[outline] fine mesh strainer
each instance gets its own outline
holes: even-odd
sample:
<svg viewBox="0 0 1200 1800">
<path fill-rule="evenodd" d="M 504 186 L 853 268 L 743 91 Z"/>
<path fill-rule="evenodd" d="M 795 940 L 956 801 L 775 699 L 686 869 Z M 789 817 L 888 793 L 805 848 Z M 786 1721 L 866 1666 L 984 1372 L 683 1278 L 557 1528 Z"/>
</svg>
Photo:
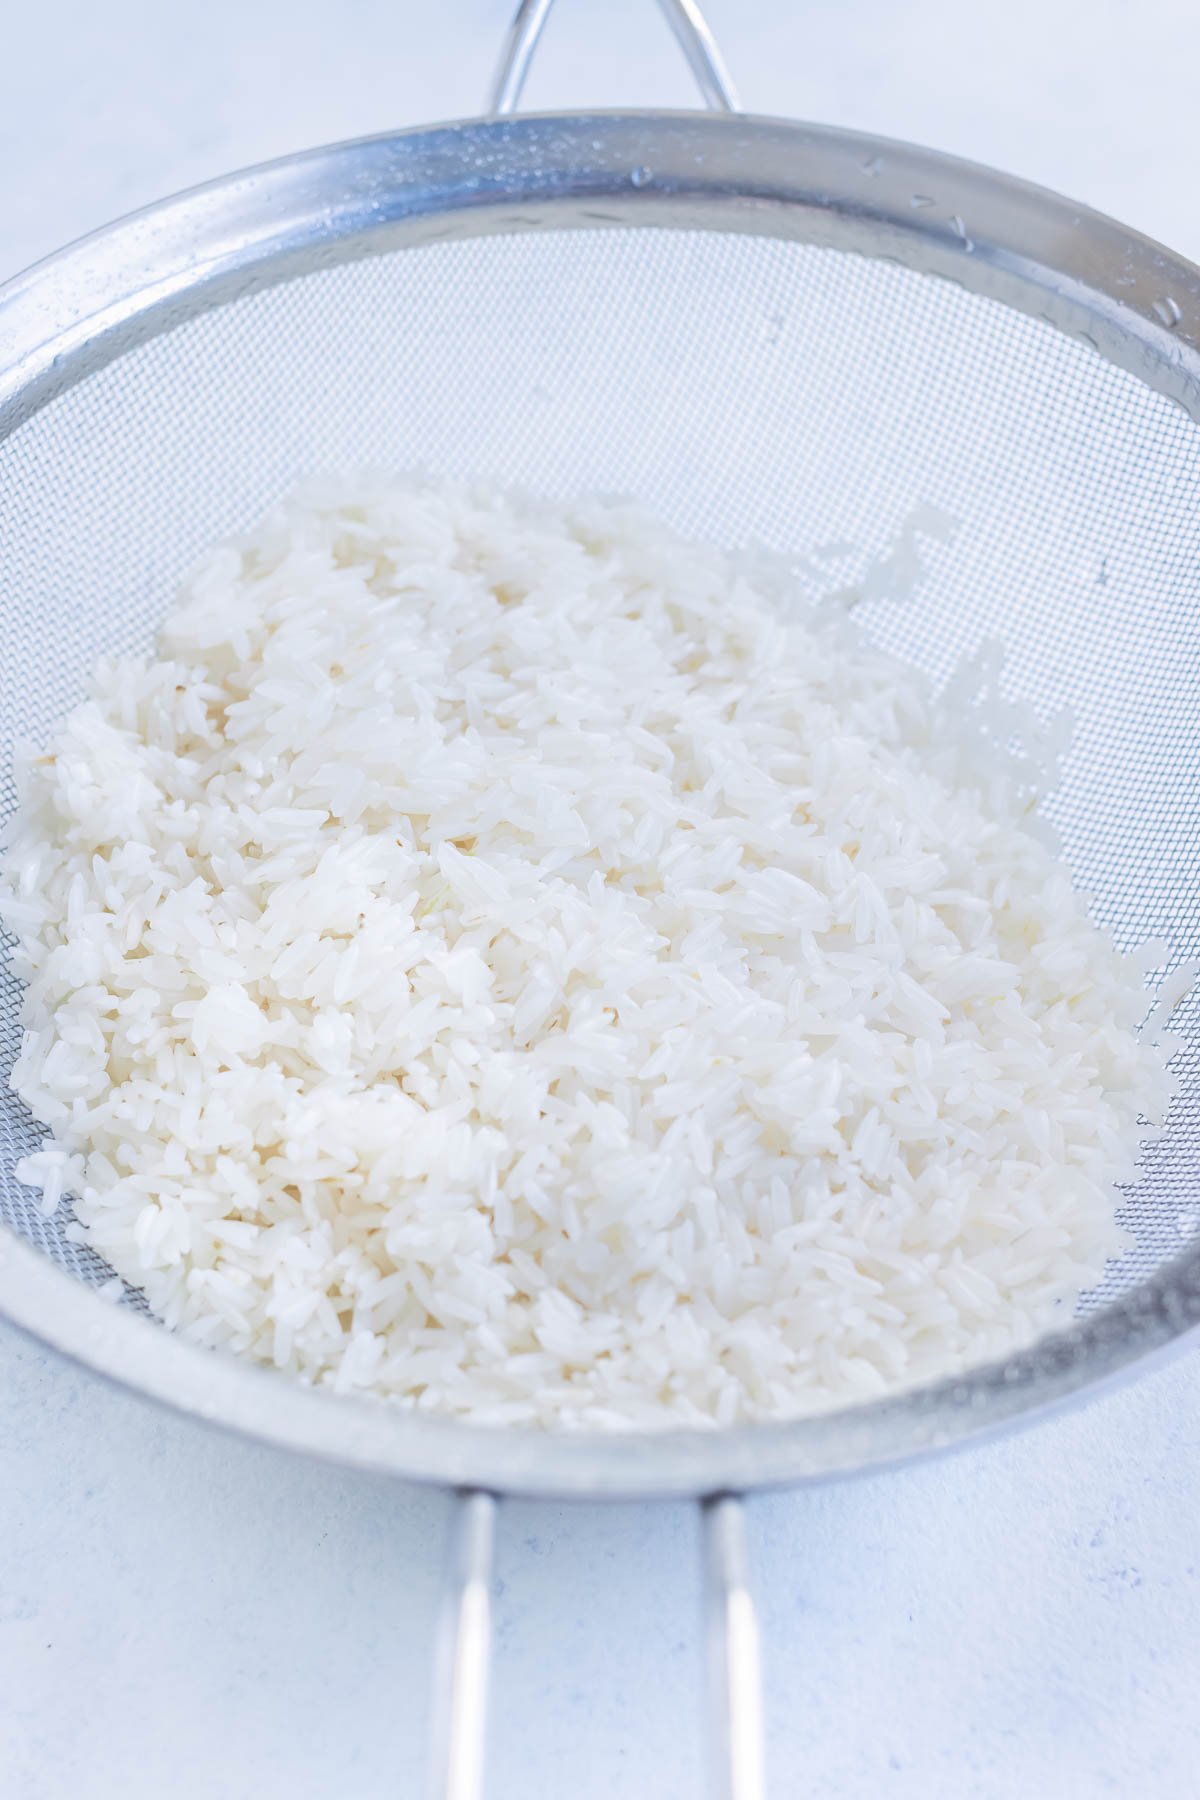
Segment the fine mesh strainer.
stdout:
<svg viewBox="0 0 1200 1800">
<path fill-rule="evenodd" d="M 785 549 L 842 540 L 878 550 L 919 503 L 934 503 L 960 522 L 953 544 L 931 547 L 919 600 L 863 609 L 873 635 L 938 677 L 987 638 L 1003 639 L 1010 692 L 1042 710 L 1071 706 L 1076 739 L 1051 812 L 1075 876 L 1122 947 L 1165 936 L 1176 964 L 1200 949 L 1200 272 L 1131 232 L 1038 189 L 924 150 L 829 129 L 736 115 L 721 65 L 690 0 L 666 7 L 714 113 L 510 117 L 549 0 L 518 12 L 490 118 L 309 151 L 209 185 L 117 224 L 54 257 L 0 292 L 0 611 L 5 808 L 14 738 L 41 738 L 74 702 L 97 654 L 146 645 L 181 573 L 204 545 L 245 526 L 301 474 L 364 464 L 482 473 L 552 494 L 609 489 L 635 494 L 688 533 Z M 737 1490 L 875 1467 L 1009 1425 L 1124 1369 L 1200 1322 L 1200 1252 L 1192 1241 L 1200 1159 L 1200 1020 L 1187 1003 L 1179 1101 L 1126 1201 L 1136 1246 L 1066 1328 L 1010 1360 L 882 1402 L 790 1424 L 628 1438 L 485 1431 L 315 1392 L 170 1338 L 129 1297 L 112 1307 L 94 1292 L 109 1273 L 13 1180 L 13 1165 L 42 1135 L 4 1087 L 0 1147 L 0 1310 L 51 1344 L 144 1393 L 269 1441 L 462 1490 L 438 1790 L 463 1798 L 478 1791 L 493 1493 L 713 1495 L 706 1510 L 727 1790 L 748 1798 L 760 1788 L 753 1618 L 744 1588 Z M 7 975 L 0 996 L 3 1069 L 17 1052 L 19 994 Z"/>
</svg>

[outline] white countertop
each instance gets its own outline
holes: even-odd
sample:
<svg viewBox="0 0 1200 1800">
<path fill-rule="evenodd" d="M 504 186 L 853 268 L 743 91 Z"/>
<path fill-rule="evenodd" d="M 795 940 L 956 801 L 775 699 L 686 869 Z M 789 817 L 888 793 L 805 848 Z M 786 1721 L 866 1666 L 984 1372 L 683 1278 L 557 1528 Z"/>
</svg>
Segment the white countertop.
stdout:
<svg viewBox="0 0 1200 1800">
<path fill-rule="evenodd" d="M 0 1330 L 0 1800 L 405 1800 L 422 1792 L 430 1634 L 448 1505 L 442 1497 L 291 1460 L 152 1410 Z M 779 1800 L 1193 1800 L 1200 1791 L 1200 1547 L 1200 1366 L 1192 1354 L 1079 1411 L 995 1446 L 899 1475 L 752 1502 L 750 1530 L 768 1653 L 769 1762 Z M 6 93 L 0 119 L 0 276 L 116 214 L 188 183 L 308 144 L 479 108 L 509 0 L 250 0 L 183 8 L 148 0 L 50 6 L 17 0 L 5 24 Z M 826 119 L 935 144 L 1061 188 L 1200 258 L 1199 13 L 1191 0 L 1145 8 L 1126 0 L 803 0 L 710 0 L 709 14 L 750 109 Z M 520 1504 L 503 1509 L 489 1800 L 684 1800 L 700 1793 L 697 1523 L 684 1506 L 573 1508 Z M 690 104 L 687 80 L 649 0 L 562 0 L 529 91 L 531 105 Z"/>
</svg>

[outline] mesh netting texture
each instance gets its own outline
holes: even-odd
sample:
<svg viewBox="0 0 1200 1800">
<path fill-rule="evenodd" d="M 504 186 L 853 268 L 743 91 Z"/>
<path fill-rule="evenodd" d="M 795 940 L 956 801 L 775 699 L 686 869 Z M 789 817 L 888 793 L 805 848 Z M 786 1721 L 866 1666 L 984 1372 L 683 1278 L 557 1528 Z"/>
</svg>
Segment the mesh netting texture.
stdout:
<svg viewBox="0 0 1200 1800">
<path fill-rule="evenodd" d="M 0 446 L 0 725 L 3 809 L 12 808 L 11 744 L 43 739 L 77 699 L 97 655 L 147 646 L 181 576 L 207 544 L 252 522 L 300 476 L 366 466 L 488 476 L 554 496 L 591 491 L 633 494 L 687 533 L 728 544 L 797 551 L 838 542 L 877 552 L 918 505 L 931 502 L 958 521 L 952 543 L 924 546 L 925 575 L 915 599 L 864 608 L 871 634 L 939 679 L 987 639 L 1004 643 L 1006 690 L 1046 714 L 1070 706 L 1075 738 L 1062 783 L 1047 805 L 1073 872 L 1122 948 L 1163 935 L 1176 962 L 1200 952 L 1200 729 L 1200 429 L 1179 408 L 1047 324 L 897 265 L 813 246 L 729 235 L 623 230 L 492 237 L 413 249 L 320 271 L 201 315 L 115 361 L 50 404 Z M 1169 1132 L 1149 1150 L 1127 1212 L 1138 1241 L 1096 1298 L 1143 1278 L 1188 1240 L 1200 1163 L 1200 1022 L 1194 997 L 1175 1018 L 1189 1040 Z M 5 1087 L 0 1102 L 0 1217 L 86 1281 L 108 1274 L 13 1178 L 13 1163 L 44 1136 Z M 19 989 L 7 973 L 0 982 L 0 1069 L 5 1077 L 19 1046 Z"/>
</svg>

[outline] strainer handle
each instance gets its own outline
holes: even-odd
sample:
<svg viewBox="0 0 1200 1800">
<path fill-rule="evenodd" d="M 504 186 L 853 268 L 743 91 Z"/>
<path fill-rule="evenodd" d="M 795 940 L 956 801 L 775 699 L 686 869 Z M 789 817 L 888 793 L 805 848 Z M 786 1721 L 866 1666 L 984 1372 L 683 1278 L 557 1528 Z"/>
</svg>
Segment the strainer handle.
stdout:
<svg viewBox="0 0 1200 1800">
<path fill-rule="evenodd" d="M 491 1598 L 496 1497 L 488 1493 L 464 1490 L 457 1497 L 434 1673 L 430 1800 L 483 1800 L 491 1636 Z M 702 1502 L 708 1659 L 708 1712 L 711 1724 L 710 1785 L 713 1800 L 765 1800 L 759 1628 L 748 1578 L 744 1507 L 740 1497 L 723 1493 Z"/>
<path fill-rule="evenodd" d="M 721 1494 L 703 1502 L 709 1710 L 711 1722 L 711 1787 L 715 1800 L 764 1800 L 765 1785 L 760 1633 L 757 1612 L 749 1580 L 744 1503 L 738 1495 Z"/>
<path fill-rule="evenodd" d="M 715 111 L 738 112 L 739 100 L 720 52 L 696 0 L 659 0 L 659 4 L 689 65 L 707 109 Z M 554 0 L 520 0 L 511 23 L 491 92 L 489 110 L 496 117 L 515 113 L 541 35 Z"/>
<path fill-rule="evenodd" d="M 489 1493 L 464 1490 L 457 1495 L 435 1656 L 430 1755 L 430 1800 L 482 1800 L 487 1710 L 491 1649 L 491 1599 L 496 1498 Z"/>
</svg>

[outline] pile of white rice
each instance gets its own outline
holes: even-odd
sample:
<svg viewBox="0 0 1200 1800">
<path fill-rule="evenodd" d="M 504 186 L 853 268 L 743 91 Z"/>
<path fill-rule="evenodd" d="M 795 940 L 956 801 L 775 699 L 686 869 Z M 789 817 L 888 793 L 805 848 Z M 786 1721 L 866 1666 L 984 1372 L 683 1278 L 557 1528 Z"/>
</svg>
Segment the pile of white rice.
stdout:
<svg viewBox="0 0 1200 1800">
<path fill-rule="evenodd" d="M 918 675 L 866 647 L 837 611 L 804 605 L 773 576 L 679 539 L 632 508 L 593 501 L 556 509 L 492 490 L 377 480 L 292 500 L 248 540 L 213 552 L 162 629 L 156 656 L 107 662 L 47 753 L 29 758 L 7 851 L 3 910 L 28 990 L 15 1089 L 53 1137 L 19 1172 L 51 1209 L 69 1192 L 85 1238 L 170 1327 L 321 1383 L 488 1422 L 625 1427 L 790 1415 L 863 1398 L 1009 1350 L 1050 1325 L 1121 1247 L 1114 1189 L 1171 1092 L 1163 1048 L 1136 1034 L 1157 949 L 1123 960 L 1027 822 L 1027 800 L 996 761 L 981 776 Z"/>
</svg>

